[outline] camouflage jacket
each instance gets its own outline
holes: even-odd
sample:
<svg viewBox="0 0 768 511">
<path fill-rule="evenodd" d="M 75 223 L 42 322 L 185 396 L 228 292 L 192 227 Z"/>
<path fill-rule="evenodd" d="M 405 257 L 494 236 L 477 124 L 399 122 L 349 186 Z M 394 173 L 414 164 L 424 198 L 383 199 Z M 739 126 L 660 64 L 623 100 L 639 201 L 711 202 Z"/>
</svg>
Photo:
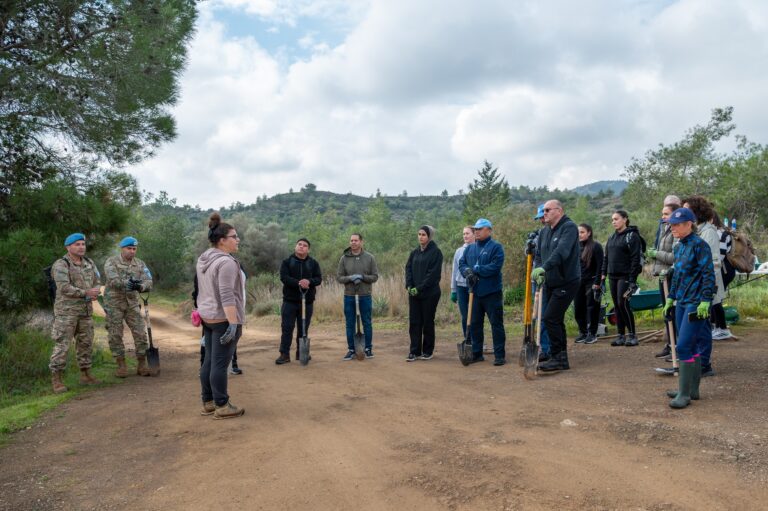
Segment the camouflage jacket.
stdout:
<svg viewBox="0 0 768 511">
<path fill-rule="evenodd" d="M 139 300 L 139 291 L 126 291 L 126 283 L 130 277 L 142 281 L 141 293 L 151 290 L 153 282 L 151 273 L 143 261 L 135 257 L 129 262 L 124 260 L 120 255 L 116 255 L 107 259 L 104 267 L 106 283 L 105 288 L 105 301 L 108 306 L 128 305 L 132 306 L 138 304 Z"/>
<path fill-rule="evenodd" d="M 97 267 L 89 258 L 83 258 L 80 264 L 74 263 L 68 254 L 53 263 L 51 273 L 56 284 L 56 298 L 54 304 L 54 315 L 74 315 L 83 316 L 92 314 L 92 306 L 91 299 L 86 297 L 86 291 L 92 288 L 100 286 L 100 275 Z"/>
</svg>

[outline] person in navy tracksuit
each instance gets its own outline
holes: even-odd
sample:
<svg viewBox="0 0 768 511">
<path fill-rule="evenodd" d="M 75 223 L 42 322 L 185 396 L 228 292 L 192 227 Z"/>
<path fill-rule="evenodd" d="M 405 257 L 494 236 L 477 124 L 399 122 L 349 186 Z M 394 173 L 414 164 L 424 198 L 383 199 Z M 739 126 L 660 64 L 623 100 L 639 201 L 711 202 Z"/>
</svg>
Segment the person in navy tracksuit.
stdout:
<svg viewBox="0 0 768 511">
<path fill-rule="evenodd" d="M 482 218 L 475 223 L 475 243 L 467 246 L 459 262 L 459 270 L 466 279 L 468 285 L 474 289 L 474 299 L 470 329 L 472 338 L 473 362 L 484 361 L 482 349 L 484 338 L 483 328 L 485 315 L 487 315 L 491 326 L 494 352 L 494 365 L 498 366 L 506 364 L 505 342 L 506 342 L 503 318 L 502 268 L 504 263 L 504 251 L 502 245 L 492 238 L 492 225 L 489 220 Z"/>
</svg>

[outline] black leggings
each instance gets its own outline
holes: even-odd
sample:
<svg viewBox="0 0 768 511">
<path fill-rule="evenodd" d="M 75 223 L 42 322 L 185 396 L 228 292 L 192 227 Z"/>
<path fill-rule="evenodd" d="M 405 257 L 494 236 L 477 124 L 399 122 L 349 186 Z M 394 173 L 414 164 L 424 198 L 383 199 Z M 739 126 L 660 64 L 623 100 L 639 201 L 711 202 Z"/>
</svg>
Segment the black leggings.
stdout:
<svg viewBox="0 0 768 511">
<path fill-rule="evenodd" d="M 629 304 L 629 300 L 623 297 L 629 286 L 628 276 L 624 275 L 610 275 L 610 290 L 615 309 L 616 315 L 618 333 L 623 336 L 627 330 L 630 335 L 635 335 L 635 321 L 634 316 Z"/>
<path fill-rule="evenodd" d="M 727 325 L 723 306 L 722 302 L 712 306 L 710 313 L 710 319 L 716 328 L 727 329 Z M 723 266 L 722 271 L 724 289 L 727 290 L 728 286 L 733 280 L 735 277 L 735 269 L 729 264 Z"/>
<path fill-rule="evenodd" d="M 578 291 L 574 300 L 574 313 L 575 319 L 578 325 L 580 334 L 587 333 L 594 335 L 597 333 L 600 309 L 600 304 L 594 301 L 594 294 L 592 289 L 593 281 L 581 281 Z"/>
</svg>

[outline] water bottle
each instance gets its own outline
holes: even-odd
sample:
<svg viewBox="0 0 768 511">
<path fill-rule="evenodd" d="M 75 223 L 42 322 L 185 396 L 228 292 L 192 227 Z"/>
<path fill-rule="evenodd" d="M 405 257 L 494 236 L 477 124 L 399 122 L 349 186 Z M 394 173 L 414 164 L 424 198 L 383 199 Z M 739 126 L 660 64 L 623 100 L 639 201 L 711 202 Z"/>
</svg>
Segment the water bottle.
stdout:
<svg viewBox="0 0 768 511">
<path fill-rule="evenodd" d="M 723 221 L 723 225 L 727 228 L 731 225 L 730 224 L 728 217 L 726 216 Z"/>
<path fill-rule="evenodd" d="M 732 218 L 731 221 L 731 228 L 733 231 L 737 230 L 737 222 L 735 218 Z"/>
</svg>

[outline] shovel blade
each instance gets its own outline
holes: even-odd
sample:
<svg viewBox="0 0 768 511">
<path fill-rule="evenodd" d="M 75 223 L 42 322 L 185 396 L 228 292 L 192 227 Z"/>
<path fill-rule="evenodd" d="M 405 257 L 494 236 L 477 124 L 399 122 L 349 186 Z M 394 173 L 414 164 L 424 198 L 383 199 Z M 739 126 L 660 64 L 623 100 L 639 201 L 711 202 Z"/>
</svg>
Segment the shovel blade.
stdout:
<svg viewBox="0 0 768 511">
<path fill-rule="evenodd" d="M 473 356 L 471 343 L 464 341 L 457 343 L 457 348 L 459 356 L 460 361 L 462 365 L 467 366 L 471 363 Z"/>
<path fill-rule="evenodd" d="M 673 368 L 664 368 L 658 367 L 654 369 L 656 373 L 663 376 L 678 376 L 678 370 Z"/>
<path fill-rule="evenodd" d="M 158 348 L 151 347 L 146 350 L 146 356 L 148 364 L 149 370 L 151 376 L 157 376 L 160 372 L 160 357 Z"/>
<path fill-rule="evenodd" d="M 521 353 L 521 358 L 523 358 L 524 376 L 527 379 L 535 379 L 538 369 L 539 347 L 534 343 L 529 341 L 524 343 L 522 352 Z"/>
<path fill-rule="evenodd" d="M 357 360 L 363 360 L 365 356 L 364 347 L 364 337 L 362 333 L 356 333 L 354 339 L 355 353 Z"/>
<path fill-rule="evenodd" d="M 299 359 L 301 365 L 305 366 L 309 363 L 310 353 L 310 339 L 305 336 L 300 338 L 299 345 Z"/>
</svg>

